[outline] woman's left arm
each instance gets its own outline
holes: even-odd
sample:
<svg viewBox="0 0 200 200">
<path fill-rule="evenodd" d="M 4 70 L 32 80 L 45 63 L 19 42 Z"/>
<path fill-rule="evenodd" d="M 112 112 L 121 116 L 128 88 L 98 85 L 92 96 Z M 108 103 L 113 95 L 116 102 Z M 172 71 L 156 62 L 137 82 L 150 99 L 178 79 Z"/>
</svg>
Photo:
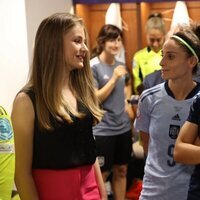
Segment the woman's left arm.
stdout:
<svg viewBox="0 0 200 200">
<path fill-rule="evenodd" d="M 102 177 L 101 172 L 98 161 L 98 159 L 96 159 L 96 161 L 94 165 L 94 168 L 96 180 L 98 185 L 101 198 L 101 200 L 107 200 L 107 195 L 104 182 Z"/>
</svg>

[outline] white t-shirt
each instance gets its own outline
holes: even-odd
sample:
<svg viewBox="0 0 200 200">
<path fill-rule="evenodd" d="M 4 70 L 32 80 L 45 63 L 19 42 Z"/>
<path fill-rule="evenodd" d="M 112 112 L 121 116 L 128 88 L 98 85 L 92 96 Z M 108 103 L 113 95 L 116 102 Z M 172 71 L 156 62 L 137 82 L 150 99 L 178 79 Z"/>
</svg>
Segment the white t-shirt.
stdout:
<svg viewBox="0 0 200 200">
<path fill-rule="evenodd" d="M 143 188 L 141 193 L 140 200 L 187 200 L 187 195 L 190 177 L 194 166 L 185 165 L 176 163 L 173 158 L 173 153 L 176 139 L 181 127 L 188 117 L 190 106 L 193 100 L 193 97 L 197 94 L 200 89 L 199 83 L 192 92 L 191 92 L 186 100 L 176 100 L 173 95 L 168 86 L 168 82 L 162 83 L 144 91 L 140 97 L 138 108 L 137 118 L 135 121 L 135 128 L 148 134 L 149 134 L 148 154 L 145 167 L 145 173 L 143 183 Z"/>
</svg>

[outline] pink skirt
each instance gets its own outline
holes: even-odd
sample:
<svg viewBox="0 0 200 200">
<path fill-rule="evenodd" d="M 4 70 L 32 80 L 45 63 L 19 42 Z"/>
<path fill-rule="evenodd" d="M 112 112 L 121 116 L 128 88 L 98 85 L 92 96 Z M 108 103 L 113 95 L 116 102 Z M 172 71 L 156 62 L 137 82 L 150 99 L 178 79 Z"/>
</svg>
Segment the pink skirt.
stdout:
<svg viewBox="0 0 200 200">
<path fill-rule="evenodd" d="M 37 169 L 32 171 L 35 184 L 38 192 L 39 200 L 101 200 L 100 195 L 98 187 L 96 181 L 93 166 L 83 166 L 85 167 L 74 168 L 76 169 L 60 170 L 49 170 Z"/>
</svg>

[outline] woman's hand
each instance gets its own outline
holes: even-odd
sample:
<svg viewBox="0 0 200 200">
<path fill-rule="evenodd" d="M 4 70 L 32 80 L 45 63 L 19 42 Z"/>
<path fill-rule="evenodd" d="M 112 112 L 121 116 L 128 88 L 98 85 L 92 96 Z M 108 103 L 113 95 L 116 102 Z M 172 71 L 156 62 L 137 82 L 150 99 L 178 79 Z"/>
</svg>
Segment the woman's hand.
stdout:
<svg viewBox="0 0 200 200">
<path fill-rule="evenodd" d="M 113 77 L 116 81 L 126 74 L 127 74 L 127 72 L 124 66 L 120 65 L 116 67 L 113 72 Z"/>
</svg>

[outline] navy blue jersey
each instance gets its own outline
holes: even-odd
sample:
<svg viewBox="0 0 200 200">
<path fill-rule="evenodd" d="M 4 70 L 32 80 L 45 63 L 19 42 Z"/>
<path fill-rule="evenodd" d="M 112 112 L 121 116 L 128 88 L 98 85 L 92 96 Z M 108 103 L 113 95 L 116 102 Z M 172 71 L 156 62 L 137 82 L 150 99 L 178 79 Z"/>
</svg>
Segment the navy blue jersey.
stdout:
<svg viewBox="0 0 200 200">
<path fill-rule="evenodd" d="M 197 165 L 195 168 L 194 173 L 193 173 L 191 178 L 189 190 L 188 195 L 188 200 L 199 200 L 200 198 L 200 165 Z M 188 121 L 192 123 L 194 123 L 198 125 L 200 131 L 200 95 L 199 93 L 193 102 L 193 104 L 191 106 L 189 116 L 187 120 Z"/>
</svg>

